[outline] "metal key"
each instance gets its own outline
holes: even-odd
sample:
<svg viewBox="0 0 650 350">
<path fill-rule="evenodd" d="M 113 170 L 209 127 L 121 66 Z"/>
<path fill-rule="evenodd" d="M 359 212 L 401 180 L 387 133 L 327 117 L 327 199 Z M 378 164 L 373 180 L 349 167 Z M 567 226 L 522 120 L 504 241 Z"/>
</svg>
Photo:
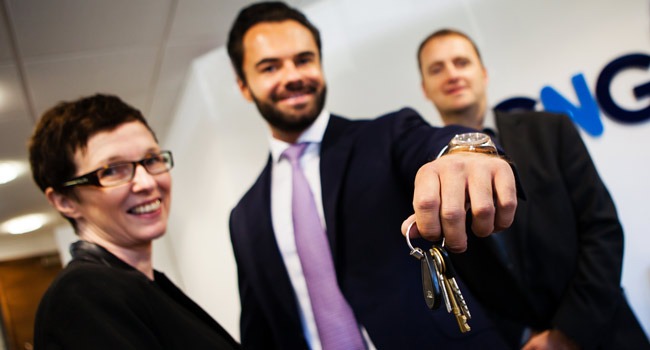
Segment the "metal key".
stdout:
<svg viewBox="0 0 650 350">
<path fill-rule="evenodd" d="M 445 276 L 443 279 L 443 285 L 447 292 L 450 296 L 451 310 L 455 317 L 462 333 L 469 331 L 471 329 L 467 323 L 468 319 L 464 313 L 459 305 L 460 304 L 456 294 L 453 289 L 451 280 Z M 444 266 L 444 260 L 440 252 L 440 250 L 435 247 L 430 251 L 435 255 L 436 259 L 442 261 Z M 445 268 L 443 265 L 443 269 Z"/>
<path fill-rule="evenodd" d="M 440 307 L 441 285 L 440 279 L 442 275 L 438 271 L 430 254 L 423 254 L 423 260 L 421 258 L 423 291 L 427 306 L 431 309 L 437 309 Z"/>
<path fill-rule="evenodd" d="M 439 252 L 442 257 L 445 264 L 445 278 L 449 281 L 460 308 L 463 313 L 467 318 L 467 319 L 471 319 L 471 314 L 464 298 L 461 291 L 455 278 L 456 273 L 450 258 L 444 246 L 441 246 L 437 248 Z"/>
<path fill-rule="evenodd" d="M 444 263 L 442 257 L 435 253 L 434 252 L 433 248 L 429 250 L 429 255 L 432 256 L 435 265 L 442 296 L 447 312 L 450 313 L 452 312 L 452 307 L 450 299 L 450 295 L 444 283 L 445 278 L 444 274 Z"/>
<path fill-rule="evenodd" d="M 420 260 L 421 264 L 422 283 L 424 299 L 427 306 L 431 309 L 436 309 L 440 307 L 441 291 L 441 284 L 440 280 L 443 276 L 437 269 L 431 255 L 423 252 L 421 248 L 414 248 L 411 244 L 408 235 L 411 227 L 410 225 L 407 234 L 407 242 L 411 250 L 410 255 Z"/>
<path fill-rule="evenodd" d="M 443 253 L 445 249 L 440 246 L 435 246 L 431 249 L 431 253 L 435 256 L 435 259 L 442 262 L 442 269 L 444 272 L 444 276 L 442 280 L 445 289 L 450 297 L 449 299 L 451 304 L 451 310 L 455 317 L 462 333 L 470 331 L 471 329 L 468 323 L 468 317 L 465 311 L 468 311 L 467 307 L 462 307 L 465 303 L 461 293 L 453 277 L 449 278 L 447 275 L 448 268 L 447 267 L 451 265 L 448 259 L 445 259 Z"/>
<path fill-rule="evenodd" d="M 423 292 L 426 304 L 431 309 L 438 309 L 443 299 L 448 313 L 453 313 L 456 319 L 462 334 L 471 330 L 467 322 L 471 315 L 455 279 L 455 271 L 444 246 L 444 238 L 441 244 L 434 244 L 432 248 L 426 253 L 420 248 L 416 248 L 411 245 L 410 238 L 410 230 L 414 222 L 409 225 L 406 234 L 407 243 L 410 249 L 410 255 L 421 261 Z"/>
</svg>

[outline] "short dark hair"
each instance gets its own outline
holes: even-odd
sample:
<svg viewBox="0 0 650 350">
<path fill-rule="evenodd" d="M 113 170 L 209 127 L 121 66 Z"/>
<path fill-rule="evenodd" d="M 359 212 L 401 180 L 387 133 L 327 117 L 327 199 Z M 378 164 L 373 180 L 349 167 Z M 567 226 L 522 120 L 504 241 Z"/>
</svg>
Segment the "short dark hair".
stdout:
<svg viewBox="0 0 650 350">
<path fill-rule="evenodd" d="M 421 43 L 417 52 L 418 69 L 421 71 L 422 67 L 421 66 L 421 53 L 425 45 L 432 40 L 437 38 L 456 35 L 465 38 L 472 46 L 476 53 L 480 63 L 483 64 L 483 62 L 478 48 L 474 41 L 466 34 L 458 30 L 453 29 L 449 28 L 444 28 L 434 32 L 425 38 Z"/>
<path fill-rule="evenodd" d="M 43 191 L 50 187 L 60 193 L 74 196 L 72 189 L 62 187 L 61 184 L 74 177 L 77 170 L 73 159 L 77 150 L 85 150 L 89 139 L 94 135 L 100 132 L 113 130 L 122 124 L 134 121 L 140 122 L 150 130 L 155 140 L 155 135 L 140 111 L 123 102 L 120 98 L 110 95 L 98 94 L 69 102 L 61 102 L 44 113 L 38 122 L 29 141 L 29 159 L 33 178 L 39 188 Z M 68 219 L 74 226 L 74 220 Z"/>
<path fill-rule="evenodd" d="M 307 18 L 304 14 L 282 2 L 259 2 L 246 7 L 240 11 L 233 24 L 229 33 L 227 49 L 230 59 L 237 76 L 242 82 L 246 82 L 245 76 L 243 70 L 244 53 L 243 50 L 243 40 L 246 33 L 250 28 L 257 24 L 265 22 L 281 22 L 289 20 L 294 20 L 308 29 L 312 34 L 318 48 L 319 56 L 322 56 L 321 51 L 321 43 L 320 34 L 318 30 Z"/>
</svg>

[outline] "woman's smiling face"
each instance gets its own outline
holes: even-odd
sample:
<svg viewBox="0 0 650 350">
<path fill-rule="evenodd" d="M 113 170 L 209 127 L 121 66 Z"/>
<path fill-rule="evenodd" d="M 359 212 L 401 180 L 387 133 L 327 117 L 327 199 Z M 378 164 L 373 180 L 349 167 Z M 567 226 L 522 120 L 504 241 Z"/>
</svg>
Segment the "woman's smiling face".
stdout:
<svg viewBox="0 0 650 350">
<path fill-rule="evenodd" d="M 67 213 L 76 220 L 80 238 L 105 246 L 116 246 L 128 249 L 150 244 L 152 240 L 165 234 L 169 214 L 171 195 L 171 177 L 169 172 L 156 175 L 149 174 L 143 166 L 137 164 L 134 177 L 130 182 L 112 187 L 80 186 L 75 187 L 77 199 L 70 203 L 76 208 Z M 97 133 L 89 139 L 85 150 L 77 150 L 74 157 L 78 175 L 88 173 L 108 164 L 137 161 L 160 152 L 159 146 L 151 132 L 139 121 L 124 123 L 113 130 Z"/>
</svg>

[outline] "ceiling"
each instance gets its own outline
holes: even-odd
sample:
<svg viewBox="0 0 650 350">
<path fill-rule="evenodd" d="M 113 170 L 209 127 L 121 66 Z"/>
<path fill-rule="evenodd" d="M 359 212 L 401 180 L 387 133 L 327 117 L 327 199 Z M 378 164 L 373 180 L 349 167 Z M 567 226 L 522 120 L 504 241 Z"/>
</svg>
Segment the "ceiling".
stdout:
<svg viewBox="0 0 650 350">
<path fill-rule="evenodd" d="M 228 29 L 238 11 L 244 6 L 255 1 L 243 0 L 8 0 L 0 0 L 0 161 L 6 160 L 27 162 L 26 143 L 40 114 L 60 101 L 71 100 L 98 92 L 115 94 L 142 111 L 159 137 L 163 141 L 191 60 L 225 44 Z M 65 223 L 50 207 L 33 182 L 28 170 L 14 181 L 0 185 L 0 223 L 16 216 L 34 213 L 48 213 L 54 220 L 37 231 L 22 235 L 7 235 L 0 231 L 0 246 L 37 235 L 52 235 L 53 229 Z M 291 5 L 300 6 L 312 1 L 288 1 Z"/>
</svg>

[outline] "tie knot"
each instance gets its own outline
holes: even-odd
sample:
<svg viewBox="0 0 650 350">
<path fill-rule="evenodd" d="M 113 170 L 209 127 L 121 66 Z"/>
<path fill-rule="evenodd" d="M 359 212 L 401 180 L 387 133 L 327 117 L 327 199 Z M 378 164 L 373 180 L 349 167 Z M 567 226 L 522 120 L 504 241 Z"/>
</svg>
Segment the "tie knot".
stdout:
<svg viewBox="0 0 650 350">
<path fill-rule="evenodd" d="M 293 163 L 298 161 L 300 157 L 308 145 L 308 143 L 296 143 L 298 144 L 293 144 L 282 153 L 282 157 L 286 158 L 291 162 Z"/>
</svg>

